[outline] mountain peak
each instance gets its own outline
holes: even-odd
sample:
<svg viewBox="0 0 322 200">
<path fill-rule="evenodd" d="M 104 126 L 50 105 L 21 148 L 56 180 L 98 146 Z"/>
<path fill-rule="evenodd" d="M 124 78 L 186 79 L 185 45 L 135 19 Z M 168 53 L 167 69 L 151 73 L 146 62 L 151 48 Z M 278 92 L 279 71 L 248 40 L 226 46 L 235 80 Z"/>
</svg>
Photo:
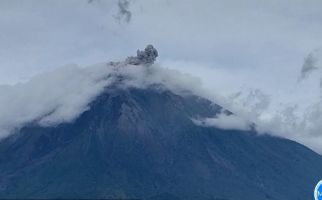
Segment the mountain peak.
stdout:
<svg viewBox="0 0 322 200">
<path fill-rule="evenodd" d="M 322 158 L 308 149 L 294 142 L 269 136 L 256 136 L 250 132 L 223 130 L 217 128 L 198 126 L 190 119 L 196 116 L 209 117 L 221 111 L 221 107 L 197 96 L 182 96 L 165 89 L 150 87 L 141 89 L 135 88 L 121 88 L 109 86 L 91 104 L 88 110 L 81 114 L 74 122 L 62 124 L 53 127 L 25 126 L 18 135 L 0 141 L 0 198 L 76 198 L 103 199 L 107 198 L 118 199 L 159 199 L 163 197 L 167 199 L 207 199 L 248 200 L 297 199 L 309 199 L 311 193 L 310 189 L 321 175 Z M 238 188 L 233 193 L 230 188 Z"/>
</svg>

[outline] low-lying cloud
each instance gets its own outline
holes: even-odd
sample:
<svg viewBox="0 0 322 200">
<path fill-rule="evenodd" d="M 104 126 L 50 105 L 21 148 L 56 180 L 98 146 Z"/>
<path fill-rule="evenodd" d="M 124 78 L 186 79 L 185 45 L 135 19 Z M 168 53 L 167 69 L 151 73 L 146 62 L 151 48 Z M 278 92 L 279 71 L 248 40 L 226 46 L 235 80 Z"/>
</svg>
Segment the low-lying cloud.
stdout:
<svg viewBox="0 0 322 200">
<path fill-rule="evenodd" d="M 44 126 L 57 124 L 63 122 L 69 122 L 76 118 L 80 113 L 88 109 L 88 102 L 101 92 L 103 88 L 111 82 L 111 79 L 106 77 L 111 71 L 111 69 L 105 66 L 94 66 L 90 68 L 81 68 L 75 65 L 72 65 L 59 68 L 51 72 L 38 75 L 26 83 L 20 83 L 12 86 L 6 85 L 0 86 L 0 114 L 0 138 L 5 137 L 15 129 L 18 128 L 26 123 L 36 122 Z"/>
<path fill-rule="evenodd" d="M 302 105 L 295 102 L 277 102 L 273 100 L 267 95 L 258 90 L 254 90 L 258 92 L 251 91 L 239 94 L 239 96 L 232 99 L 227 99 L 231 104 L 231 110 L 241 117 L 242 119 L 250 121 L 255 124 L 254 129 L 260 134 L 268 134 L 293 140 L 305 145 L 318 152 L 322 153 L 321 142 L 322 144 L 322 136 L 321 131 L 322 127 L 321 123 L 322 117 L 322 101 L 316 98 L 316 102 L 306 105 Z M 248 99 L 251 96 L 253 100 Z"/>
<path fill-rule="evenodd" d="M 228 130 L 242 130 L 244 131 L 251 130 L 251 123 L 237 115 L 233 114 L 219 113 L 216 117 L 212 118 L 197 119 L 193 119 L 193 120 L 197 125 L 206 126 L 213 126 L 221 129 Z"/>
<path fill-rule="evenodd" d="M 233 112 L 233 114 L 221 113 L 211 118 L 193 119 L 194 123 L 204 126 L 214 126 L 221 129 L 236 130 L 255 130 L 260 134 L 265 133 L 294 140 L 322 153 L 322 135 L 320 131 L 322 127 L 322 100 L 318 99 L 305 106 L 296 103 L 284 102 L 284 104 L 277 102 L 270 96 L 258 89 L 247 91 L 241 91 L 225 97 L 220 96 L 216 90 L 204 89 L 201 79 L 183 73 L 178 70 L 166 68 L 152 62 L 149 56 L 154 55 L 152 61 L 155 61 L 156 54 L 148 50 L 139 52 L 148 54 L 138 63 L 129 62 L 130 58 L 120 62 L 103 63 L 87 67 L 80 67 L 76 65 L 65 66 L 48 73 L 38 75 L 27 82 L 14 85 L 0 85 L 0 114 L 0 138 L 3 138 L 28 123 L 36 123 L 42 126 L 53 126 L 60 123 L 71 122 L 87 109 L 90 102 L 94 99 L 107 87 L 114 83 L 117 77 L 121 76 L 125 78 L 119 86 L 126 88 L 130 87 L 145 88 L 156 84 L 160 84 L 177 94 L 183 95 L 192 93 L 211 100 L 216 103 Z M 147 66 L 145 57 L 149 61 Z"/>
<path fill-rule="evenodd" d="M 126 84 L 132 87 L 144 87 L 156 83 L 164 84 L 167 88 L 180 94 L 184 91 L 190 91 L 195 94 L 211 100 L 227 109 L 233 113 L 233 115 L 229 115 L 222 113 L 211 118 L 198 119 L 191 119 L 197 124 L 203 126 L 213 126 L 221 129 L 232 130 L 254 130 L 260 134 L 268 134 L 293 140 L 305 145 L 318 152 L 322 153 L 322 135 L 320 131 L 322 127 L 321 123 L 322 119 L 322 101 L 317 94 L 316 98 L 309 101 L 305 98 L 299 102 L 298 99 L 279 99 L 266 93 L 259 89 L 245 89 L 227 96 L 223 96 L 211 87 L 205 88 L 204 82 L 200 80 L 205 81 L 204 77 L 201 79 L 185 74 L 173 69 L 167 69 L 154 64 L 149 76 L 146 76 L 146 69 L 140 65 L 138 68 L 128 68 L 122 74 L 130 74 L 129 77 L 141 77 L 130 79 Z M 302 82 L 296 82 L 296 77 L 294 80 L 294 88 L 298 90 L 294 95 L 298 98 L 298 93 L 305 95 L 306 85 Z M 192 67 L 200 71 L 204 70 L 201 66 L 193 65 Z M 214 74 L 217 72 L 209 70 L 205 74 Z M 212 82 L 214 77 L 210 78 Z M 175 65 L 178 63 L 171 63 Z"/>
<path fill-rule="evenodd" d="M 94 99 L 107 87 L 114 83 L 120 75 L 125 78 L 118 87 L 130 87 L 145 88 L 155 84 L 160 84 L 178 94 L 183 94 L 190 89 L 200 86 L 200 80 L 181 73 L 176 70 L 163 68 L 157 65 L 149 66 L 145 64 L 133 65 L 127 61 L 104 63 L 86 67 L 80 67 L 76 65 L 65 66 L 48 73 L 40 74 L 36 76 L 27 82 L 14 85 L 4 85 L 0 86 L 0 138 L 6 137 L 15 130 L 29 123 L 35 123 L 44 126 L 53 126 L 60 123 L 71 122 L 90 107 L 87 106 Z M 150 55 L 150 51 L 139 51 L 146 54 Z M 147 64 L 152 65 L 152 63 Z"/>
<path fill-rule="evenodd" d="M 251 128 L 255 130 L 260 134 L 268 134 L 293 140 L 305 145 L 322 154 L 322 135 L 320 130 L 322 129 L 321 123 L 322 119 L 322 91 L 320 85 L 320 80 L 322 80 L 322 73 L 318 64 L 319 69 L 308 74 L 300 82 L 297 77 L 301 76 L 301 64 L 298 65 L 298 74 L 288 74 L 289 80 L 294 80 L 285 82 L 285 84 L 275 83 L 275 77 L 267 75 L 270 80 L 269 82 L 258 75 L 258 71 L 237 70 L 226 69 L 219 66 L 214 66 L 210 67 L 202 63 L 186 62 L 167 62 L 166 65 L 184 72 L 196 75 L 201 78 L 206 91 L 198 94 L 209 99 L 234 113 L 237 117 L 252 123 Z M 225 125 L 235 127 L 233 120 L 225 120 Z M 210 119 L 207 119 L 208 124 L 219 128 L 221 124 L 215 123 L 209 123 Z M 219 121 L 214 115 L 213 119 L 217 122 Z M 319 61 L 319 54 L 315 54 Z"/>
</svg>

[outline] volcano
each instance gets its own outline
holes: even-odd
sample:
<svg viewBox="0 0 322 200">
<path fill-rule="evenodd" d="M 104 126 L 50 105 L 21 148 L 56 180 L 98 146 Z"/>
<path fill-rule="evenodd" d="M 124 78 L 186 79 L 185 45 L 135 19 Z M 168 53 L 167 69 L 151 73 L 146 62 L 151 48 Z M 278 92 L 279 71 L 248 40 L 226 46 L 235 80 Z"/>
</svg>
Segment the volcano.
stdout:
<svg viewBox="0 0 322 200">
<path fill-rule="evenodd" d="M 127 77 L 118 77 L 117 81 L 107 87 L 88 105 L 89 109 L 84 112 L 72 122 L 44 127 L 34 121 L 27 124 L 10 136 L 0 141 L 0 199 L 46 199 L 50 198 L 77 199 L 205 199 L 228 200 L 297 200 L 312 199 L 314 187 L 322 176 L 322 157 L 305 146 L 292 141 L 263 134 L 258 134 L 254 131 L 226 130 L 214 127 L 207 127 L 196 124 L 193 119 L 213 117 L 223 112 L 231 113 L 216 103 L 191 93 L 179 94 L 160 84 L 153 84 L 146 88 L 128 87 L 119 87 Z"/>
</svg>

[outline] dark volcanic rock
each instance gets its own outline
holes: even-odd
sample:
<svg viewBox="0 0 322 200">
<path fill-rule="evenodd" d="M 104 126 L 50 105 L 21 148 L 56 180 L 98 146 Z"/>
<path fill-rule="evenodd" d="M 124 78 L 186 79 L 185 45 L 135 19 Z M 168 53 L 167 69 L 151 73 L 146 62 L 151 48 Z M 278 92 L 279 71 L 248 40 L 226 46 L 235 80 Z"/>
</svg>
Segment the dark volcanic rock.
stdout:
<svg viewBox="0 0 322 200">
<path fill-rule="evenodd" d="M 30 125 L 25 127 L 18 133 L 0 142 L 0 198 L 124 198 L 161 199 L 202 199 L 255 200 L 276 199 L 281 200 L 312 199 L 314 185 L 322 176 L 322 157 L 311 150 L 297 143 L 287 140 L 264 135 L 259 136 L 252 132 L 231 131 L 197 126 L 190 119 L 196 117 L 212 117 L 222 109 L 204 99 L 193 96 L 179 96 L 165 90 L 145 89 L 131 89 L 125 90 L 109 88 L 91 104 L 91 109 L 83 113 L 75 122 L 46 128 Z"/>
</svg>

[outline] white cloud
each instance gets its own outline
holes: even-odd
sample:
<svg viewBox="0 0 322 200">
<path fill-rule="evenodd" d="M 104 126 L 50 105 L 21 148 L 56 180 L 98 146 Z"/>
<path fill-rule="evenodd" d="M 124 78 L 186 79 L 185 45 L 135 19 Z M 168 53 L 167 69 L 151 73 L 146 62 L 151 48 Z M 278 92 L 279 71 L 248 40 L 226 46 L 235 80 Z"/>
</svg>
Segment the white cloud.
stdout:
<svg viewBox="0 0 322 200">
<path fill-rule="evenodd" d="M 71 122 L 88 109 L 88 105 L 94 99 L 108 86 L 112 84 L 116 81 L 118 76 L 126 78 L 117 86 L 126 88 L 130 87 L 145 88 L 151 85 L 160 84 L 178 94 L 184 94 L 191 89 L 202 91 L 198 89 L 201 81 L 188 75 L 183 74 L 176 70 L 164 68 L 157 65 L 148 66 L 144 65 L 130 65 L 126 62 L 104 63 L 83 68 L 76 65 L 72 65 L 59 68 L 51 72 L 40 74 L 25 83 L 21 83 L 14 85 L 0 85 L 0 138 L 6 137 L 15 130 L 28 123 L 37 123 L 42 126 L 53 126 L 60 123 Z"/>
<path fill-rule="evenodd" d="M 110 64 L 99 64 L 84 68 L 74 65 L 62 67 L 50 72 L 38 75 L 27 82 L 14 85 L 0 85 L 0 113 L 4 113 L 0 117 L 0 137 L 5 137 L 13 130 L 31 122 L 36 122 L 43 126 L 50 126 L 65 122 L 71 122 L 83 112 L 88 109 L 88 104 L 101 93 L 104 88 L 114 82 L 116 75 L 120 75 L 126 78 L 119 87 L 130 87 L 145 88 L 151 85 L 160 84 L 180 95 L 184 95 L 188 92 L 207 98 L 233 112 L 233 116 L 222 113 L 213 118 L 193 119 L 197 124 L 205 126 L 214 126 L 222 129 L 247 130 L 254 128 L 260 133 L 267 133 L 277 136 L 291 139 L 306 145 L 317 151 L 322 152 L 320 145 L 322 141 L 321 129 L 322 111 L 322 104 L 319 100 L 315 104 L 311 103 L 301 107 L 296 103 L 277 103 L 272 96 L 267 95 L 258 89 L 240 92 L 226 97 L 221 96 L 217 90 L 211 90 L 205 78 L 206 83 L 203 87 L 202 79 L 181 72 L 177 69 L 161 67 L 158 63 L 151 66 L 129 65 L 124 62 Z M 203 74 L 202 67 L 199 71 Z M 216 74 L 208 72 L 204 74 Z M 196 66 L 192 63 L 191 67 Z"/>
<path fill-rule="evenodd" d="M 280 74 L 274 72 L 252 71 L 238 69 L 229 69 L 218 66 L 210 66 L 204 63 L 187 62 L 177 61 L 167 61 L 162 64 L 172 68 L 184 72 L 196 75 L 201 79 L 206 92 L 193 91 L 197 94 L 212 100 L 227 109 L 231 111 L 240 119 L 257 124 L 255 127 L 260 134 L 264 133 L 293 140 L 305 145 L 318 152 L 322 152 L 321 143 L 322 145 L 321 122 L 322 110 L 321 89 L 319 83 L 322 74 L 315 73 L 298 82 L 298 77 L 300 72 L 300 68 L 296 73 L 290 73 L 287 81 L 282 83 L 276 79 Z M 206 120 L 207 124 L 219 127 L 217 123 L 210 123 L 213 118 Z M 227 119 L 226 122 L 233 127 L 236 121 Z M 285 78 L 283 74 L 280 79 Z M 277 81 L 272 82 L 271 78 Z M 216 122 L 222 122 L 217 120 Z"/>
<path fill-rule="evenodd" d="M 320 9 L 322 2 L 318 0 L 309 1 L 295 0 L 291 3 L 287 0 L 258 1 L 254 0 L 239 1 L 231 0 L 224 1 L 220 0 L 179 0 L 175 1 L 161 0 L 133 0 L 127 10 L 131 12 L 131 19 L 129 23 L 116 23 L 115 16 L 119 11 L 118 0 L 105 1 L 97 0 L 90 4 L 86 1 L 72 0 L 67 1 L 35 0 L 26 1 L 12 0 L 0 2 L 0 44 L 0 83 L 16 83 L 22 80 L 28 80 L 36 74 L 54 69 L 67 63 L 78 63 L 82 65 L 126 57 L 142 45 L 153 43 L 160 52 L 161 65 L 176 70 L 169 73 L 157 67 L 150 78 L 144 78 L 144 70 L 124 71 L 130 75 L 140 76 L 144 79 L 134 79 L 126 84 L 139 86 L 156 81 L 166 84 L 173 89 L 188 87 L 199 95 L 209 98 L 242 117 L 258 123 L 258 129 L 269 131 L 274 134 L 295 140 L 314 148 L 322 143 L 319 131 L 319 121 L 321 89 L 319 84 L 321 80 L 320 59 L 314 50 L 314 59 L 304 64 L 304 73 L 306 78 L 299 82 L 297 80 L 303 64 L 303 57 L 321 45 L 322 25 L 319 20 L 322 16 Z M 85 100 L 78 102 L 78 93 L 68 97 L 60 103 L 66 105 L 75 101 L 75 108 L 57 110 L 55 114 L 43 121 L 49 124 L 58 119 L 71 119 L 75 114 L 74 110 L 85 109 Z M 47 109 L 40 109 L 20 116 L 14 121 L 14 113 L 4 113 L 9 122 L 5 125 L 9 127 L 17 122 L 21 123 L 47 113 Z M 17 95 L 24 99 L 35 99 L 21 92 L 26 85 L 18 86 L 2 86 L 0 90 L 13 96 Z M 259 98 L 259 102 L 246 101 L 250 88 L 258 88 L 263 94 L 268 94 L 269 98 Z M 200 80 L 179 75 L 178 71 L 199 76 Z M 42 90 L 27 83 L 31 86 L 25 91 Z M 2 95 L 0 103 L 6 101 L 10 102 L 10 98 Z M 54 108 L 55 104 L 45 98 L 44 102 Z M 232 99 L 231 94 L 242 93 L 238 98 Z M 84 93 L 89 99 L 96 94 Z M 205 90 L 198 89 L 203 81 Z M 30 100 L 30 105 L 36 105 L 36 100 Z M 307 72 L 318 67 L 314 74 Z M 95 85 L 94 93 L 100 85 Z M 86 86 L 93 87 L 89 81 Z M 169 83 L 167 76 L 172 77 Z"/>
<path fill-rule="evenodd" d="M 255 130 L 260 134 L 268 134 L 293 140 L 305 145 L 314 150 L 321 153 L 322 151 L 321 145 L 322 143 L 321 125 L 322 115 L 322 103 L 320 99 L 316 98 L 314 103 L 307 102 L 303 105 L 296 101 L 298 99 L 290 99 L 290 102 L 284 102 L 282 103 L 274 99 L 268 101 L 268 96 L 255 89 L 256 93 L 253 92 L 242 94 L 230 101 L 232 105 L 231 110 L 244 119 L 253 122 L 255 125 Z M 253 99 L 249 99 L 250 95 Z M 255 104 L 252 102 L 258 102 Z"/>
<path fill-rule="evenodd" d="M 211 118 L 197 119 L 193 119 L 193 120 L 197 125 L 206 126 L 213 126 L 221 129 L 234 130 L 245 130 L 243 131 L 251 130 L 251 125 L 249 122 L 242 118 L 237 115 L 233 114 L 232 115 L 228 115 L 224 113 L 221 113 L 216 116 L 217 117 Z"/>
<path fill-rule="evenodd" d="M 83 68 L 73 65 L 59 68 L 52 72 L 38 75 L 26 83 L 21 83 L 14 85 L 4 85 L 0 86 L 0 137 L 6 137 L 14 128 L 18 128 L 26 123 L 34 122 L 38 122 L 43 125 L 52 125 L 63 122 L 70 122 L 82 112 L 87 109 L 87 104 L 101 92 L 105 86 L 109 84 L 112 80 L 105 77 L 112 71 L 109 67 L 103 65 L 99 65 L 88 68 Z"/>
</svg>

